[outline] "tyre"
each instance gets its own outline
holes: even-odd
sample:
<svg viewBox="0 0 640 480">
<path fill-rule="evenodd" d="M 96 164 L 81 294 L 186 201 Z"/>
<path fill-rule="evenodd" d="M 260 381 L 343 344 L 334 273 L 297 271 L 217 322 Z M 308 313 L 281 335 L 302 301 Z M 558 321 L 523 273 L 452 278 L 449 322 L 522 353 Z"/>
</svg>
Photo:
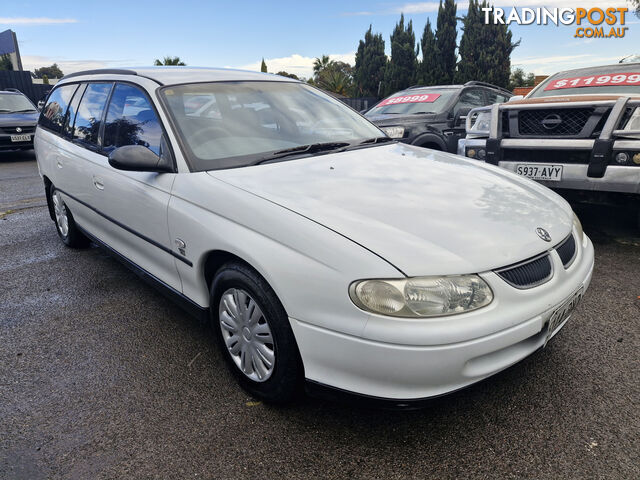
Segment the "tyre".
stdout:
<svg viewBox="0 0 640 480">
<path fill-rule="evenodd" d="M 217 271 L 211 286 L 211 312 L 212 326 L 226 360 L 241 386 L 255 397 L 271 403 L 284 403 L 293 399 L 300 390 L 302 376 L 302 364 L 296 342 L 283 306 L 269 285 L 255 270 L 239 261 L 226 264 Z"/>
<path fill-rule="evenodd" d="M 50 187 L 51 203 L 53 207 L 54 217 L 57 232 L 63 243 L 70 248 L 84 248 L 88 246 L 90 242 L 86 236 L 79 230 L 70 211 L 64 202 L 61 194 L 52 186 Z"/>
</svg>

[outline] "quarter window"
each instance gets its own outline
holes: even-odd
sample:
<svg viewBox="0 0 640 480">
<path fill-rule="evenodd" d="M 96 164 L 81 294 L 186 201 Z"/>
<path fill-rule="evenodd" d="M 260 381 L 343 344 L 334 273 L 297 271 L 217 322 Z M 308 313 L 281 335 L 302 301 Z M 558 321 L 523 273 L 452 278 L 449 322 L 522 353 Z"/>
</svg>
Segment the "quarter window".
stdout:
<svg viewBox="0 0 640 480">
<path fill-rule="evenodd" d="M 60 133 L 62 127 L 65 122 L 65 116 L 68 105 L 77 87 L 77 83 L 70 85 L 65 85 L 55 89 L 48 98 L 47 103 L 43 109 L 39 121 L 39 125 L 55 132 Z"/>
<path fill-rule="evenodd" d="M 162 135 L 162 128 L 153 108 L 145 94 L 139 89 L 130 85 L 122 84 L 117 84 L 111 99 L 106 119 L 104 134 L 104 150 L 109 152 L 118 147 L 129 145 L 143 145 L 159 155 Z"/>
<path fill-rule="evenodd" d="M 99 146 L 99 138 L 102 116 L 112 84 L 110 83 L 89 83 L 87 87 L 78 107 L 78 111 L 76 115 L 73 138 L 90 145 Z"/>
<path fill-rule="evenodd" d="M 508 97 L 505 95 L 500 94 L 494 91 L 486 91 L 485 93 L 487 97 L 487 105 L 491 105 L 497 103 L 503 103 L 507 101 Z"/>
</svg>

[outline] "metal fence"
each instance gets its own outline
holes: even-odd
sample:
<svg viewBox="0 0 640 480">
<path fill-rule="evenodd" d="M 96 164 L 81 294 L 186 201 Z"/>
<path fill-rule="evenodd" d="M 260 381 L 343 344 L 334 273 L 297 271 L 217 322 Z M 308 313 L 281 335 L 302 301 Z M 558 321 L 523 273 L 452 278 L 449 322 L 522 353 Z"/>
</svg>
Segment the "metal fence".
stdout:
<svg viewBox="0 0 640 480">
<path fill-rule="evenodd" d="M 378 99 L 375 97 L 361 97 L 357 98 L 339 98 L 342 102 L 348 105 L 357 111 L 361 111 L 370 108 L 378 102 Z"/>
<path fill-rule="evenodd" d="M 34 84 L 32 81 L 31 73 L 27 71 L 0 71 L 0 90 L 8 88 L 13 88 L 17 89 L 27 96 L 31 101 L 37 104 L 38 101 L 44 98 L 51 89 L 53 85 Z"/>
</svg>

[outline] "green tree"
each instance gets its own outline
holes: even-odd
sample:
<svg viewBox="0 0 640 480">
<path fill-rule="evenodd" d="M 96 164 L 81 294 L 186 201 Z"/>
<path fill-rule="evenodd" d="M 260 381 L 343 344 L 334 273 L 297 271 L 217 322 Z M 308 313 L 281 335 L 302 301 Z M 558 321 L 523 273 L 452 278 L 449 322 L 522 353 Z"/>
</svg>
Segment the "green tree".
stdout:
<svg viewBox="0 0 640 480">
<path fill-rule="evenodd" d="M 267 73 L 267 66 L 264 60 L 264 58 L 262 58 L 261 67 L 261 72 L 266 73 Z"/>
<path fill-rule="evenodd" d="M 534 86 L 535 80 L 535 76 L 533 72 L 525 73 L 522 68 L 516 68 L 511 72 L 508 89 L 512 90 L 517 87 L 530 87 Z"/>
<path fill-rule="evenodd" d="M 277 75 L 290 78 L 297 80 L 301 79 L 297 76 L 297 75 L 289 73 L 285 71 L 280 71 L 275 74 Z"/>
<path fill-rule="evenodd" d="M 187 64 L 182 61 L 181 61 L 180 57 L 175 56 L 175 57 L 166 56 L 161 60 L 157 59 L 154 61 L 154 65 L 157 66 L 184 66 Z"/>
<path fill-rule="evenodd" d="M 345 96 L 349 96 L 352 92 L 353 86 L 353 69 L 350 64 L 344 62 L 331 60 L 326 54 L 321 57 L 315 59 L 314 66 L 314 75 L 313 79 L 310 83 L 330 92 Z"/>
<path fill-rule="evenodd" d="M 449 84 L 453 83 L 457 58 L 456 54 L 457 16 L 456 18 L 457 6 L 454 0 L 440 0 L 437 19 L 437 23 L 435 35 L 436 39 L 436 61 L 437 69 L 434 73 L 434 83 L 441 84 Z"/>
<path fill-rule="evenodd" d="M 10 57 L 9 54 L 2 54 L 4 55 L 0 55 L 0 71 L 4 70 L 5 71 L 12 71 L 13 69 L 13 65 Z"/>
<path fill-rule="evenodd" d="M 47 75 L 45 73 L 42 77 L 43 84 L 48 85 L 49 83 L 49 79 Z"/>
<path fill-rule="evenodd" d="M 472 80 L 485 81 L 505 88 L 509 86 L 511 71 L 510 56 L 514 48 L 518 46 L 520 42 L 512 43 L 512 35 L 507 25 L 500 24 L 494 25 L 492 21 L 488 25 L 484 23 L 484 13 L 481 8 L 491 8 L 487 1 L 470 0 L 467 14 L 463 19 L 463 34 L 461 39 L 459 51 L 460 59 L 456 74 L 456 81 L 462 83 Z"/>
<path fill-rule="evenodd" d="M 364 40 L 360 40 L 355 59 L 354 78 L 354 83 L 357 96 L 379 97 L 381 82 L 383 81 L 387 60 L 385 52 L 385 44 L 382 34 L 373 34 L 371 24 L 368 30 L 365 34 Z"/>
<path fill-rule="evenodd" d="M 62 78 L 64 75 L 60 68 L 58 67 L 57 63 L 55 63 L 48 67 L 42 67 L 33 71 L 34 76 L 37 78 L 42 78 L 45 74 L 49 78 Z"/>
<path fill-rule="evenodd" d="M 406 28 L 404 24 L 404 17 L 402 13 L 400 20 L 396 25 L 393 32 L 390 37 L 391 45 L 391 59 L 387 65 L 385 73 L 384 92 L 385 90 L 385 96 L 408 87 L 415 83 L 417 66 L 417 57 L 415 37 L 412 25 L 412 21 L 409 21 Z"/>
<path fill-rule="evenodd" d="M 435 85 L 438 81 L 438 58 L 435 34 L 432 29 L 431 24 L 428 18 L 421 40 L 422 60 L 418 66 L 418 73 L 417 80 L 420 85 Z"/>
</svg>

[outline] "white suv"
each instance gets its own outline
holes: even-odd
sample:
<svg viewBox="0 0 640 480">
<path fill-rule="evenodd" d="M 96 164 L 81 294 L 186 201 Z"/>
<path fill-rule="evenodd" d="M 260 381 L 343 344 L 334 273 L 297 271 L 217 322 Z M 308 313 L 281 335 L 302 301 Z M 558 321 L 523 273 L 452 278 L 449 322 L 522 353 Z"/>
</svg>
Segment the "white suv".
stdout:
<svg viewBox="0 0 640 480">
<path fill-rule="evenodd" d="M 210 320 L 225 356 L 244 388 L 269 402 L 289 400 L 303 383 L 385 399 L 399 404 L 452 391 L 493 375 L 543 346 L 563 326 L 589 284 L 593 267 L 593 246 L 566 202 L 544 187 L 506 171 L 456 156 L 397 143 L 360 115 L 315 88 L 293 80 L 266 74 L 215 69 L 167 67 L 130 70 L 102 70 L 69 75 L 59 82 L 49 96 L 36 131 L 35 148 L 51 214 L 62 242 L 71 247 L 82 247 L 92 240 L 106 247 L 161 285 L 191 311 Z"/>
</svg>

